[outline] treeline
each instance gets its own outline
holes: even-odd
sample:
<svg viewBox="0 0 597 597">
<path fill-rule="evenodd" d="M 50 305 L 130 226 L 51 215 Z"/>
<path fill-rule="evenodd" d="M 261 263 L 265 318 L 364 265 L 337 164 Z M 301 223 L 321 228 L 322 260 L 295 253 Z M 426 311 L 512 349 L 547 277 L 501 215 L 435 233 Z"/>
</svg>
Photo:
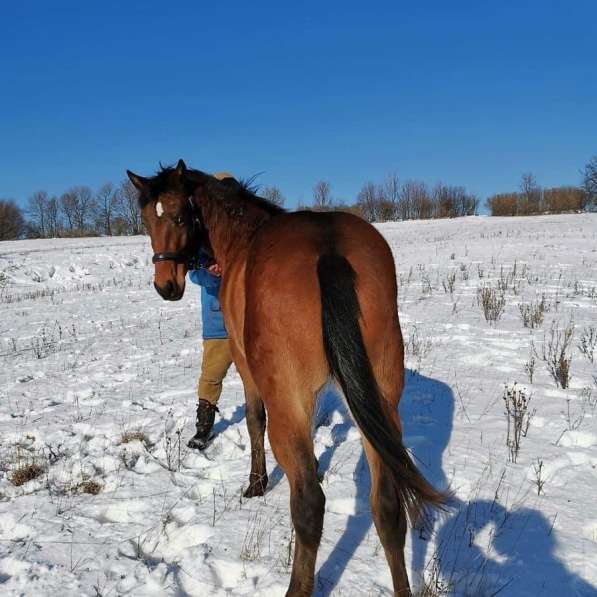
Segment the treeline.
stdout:
<svg viewBox="0 0 597 597">
<path fill-rule="evenodd" d="M 39 238 L 111 235 L 134 235 L 143 233 L 143 227 L 137 200 L 137 191 L 128 180 L 117 186 L 107 182 L 94 192 L 87 186 L 75 186 L 58 196 L 51 196 L 45 191 L 35 192 L 28 200 L 26 209 L 22 210 L 12 201 L 0 201 L 0 240 L 20 238 Z"/>
<path fill-rule="evenodd" d="M 0 240 L 103 235 L 136 235 L 144 232 L 137 200 L 136 190 L 127 179 L 118 186 L 107 183 L 94 192 L 87 186 L 75 186 L 58 196 L 50 196 L 46 191 L 38 191 L 28 199 L 27 207 L 23 210 L 10 200 L 0 200 Z M 478 214 L 479 198 L 461 186 L 447 185 L 440 183 L 431 188 L 421 181 L 402 181 L 393 173 L 381 183 L 367 182 L 358 193 L 355 201 L 349 202 L 333 198 L 329 181 L 319 181 L 313 188 L 312 205 L 298 207 L 319 210 L 343 210 L 353 212 L 371 222 L 440 218 L 452 218 Z M 488 212 L 494 216 L 516 216 L 549 213 L 581 212 L 597 208 L 597 155 L 583 167 L 581 186 L 569 186 L 542 188 L 532 174 L 523 174 L 518 192 L 494 194 L 485 201 Z M 257 193 L 280 205 L 284 205 L 285 199 L 278 187 L 266 186 Z"/>
<path fill-rule="evenodd" d="M 514 216 L 533 215 L 549 213 L 560 213 L 585 211 L 590 203 L 588 194 L 580 187 L 567 186 L 542 189 L 536 182 L 533 174 L 527 174 L 522 176 L 520 192 L 512 192 L 493 195 L 487 199 L 486 204 L 491 216 Z"/>
<path fill-rule="evenodd" d="M 479 205 L 478 197 L 466 191 L 464 187 L 447 185 L 440 183 L 431 189 L 421 181 L 407 181 L 402 184 L 397 175 L 393 174 L 386 177 L 385 181 L 380 184 L 369 182 L 362 187 L 357 196 L 355 204 L 332 199 L 330 182 L 320 181 L 313 187 L 313 210 L 343 210 L 358 214 L 369 222 L 378 222 L 416 219 L 451 218 L 477 214 Z"/>
<path fill-rule="evenodd" d="M 570 213 L 588 211 L 597 207 L 597 156 L 594 156 L 585 166 L 582 172 L 582 181 L 581 186 L 565 186 L 549 188 L 542 188 L 532 173 L 522 174 L 519 191 L 493 195 L 486 200 L 487 209 L 492 216 L 517 216 L 543 214 Z"/>
<path fill-rule="evenodd" d="M 317 210 L 328 210 L 339 209 L 356 213 L 371 222 L 417 219 L 450 218 L 478 214 L 479 200 L 477 196 L 466 191 L 464 187 L 439 184 L 430 189 L 425 183 L 416 181 L 401 183 L 396 175 L 389 175 L 382 184 L 366 183 L 359 192 L 355 204 L 332 200 L 329 182 L 321 181 L 313 187 L 313 208 Z M 597 156 L 593 156 L 581 172 L 582 181 L 580 186 L 567 186 L 548 188 L 541 188 L 532 174 L 524 174 L 521 179 L 520 191 L 493 195 L 486 200 L 487 211 L 493 216 L 513 216 L 578 212 L 597 209 Z"/>
<path fill-rule="evenodd" d="M 447 185 L 440 183 L 430 190 L 425 183 L 418 181 L 408 181 L 402 184 L 395 175 L 390 175 L 383 184 L 368 183 L 363 186 L 357 197 L 355 208 L 362 217 L 371 222 L 378 222 L 400 220 L 443 218 L 451 218 L 477 214 L 479 203 L 478 197 L 466 191 L 464 187 Z"/>
<path fill-rule="evenodd" d="M 369 222 L 385 222 L 397 220 L 420 220 L 434 218 L 453 218 L 477 214 L 479 200 L 475 195 L 468 193 L 464 187 L 444 185 L 440 183 L 431 189 L 422 181 L 409 181 L 402 183 L 394 173 L 382 183 L 369 182 L 363 185 L 357 196 L 355 204 L 332 199 L 330 183 L 323 181 L 318 182 L 313 189 L 313 210 L 342 210 L 356 213 Z"/>
</svg>

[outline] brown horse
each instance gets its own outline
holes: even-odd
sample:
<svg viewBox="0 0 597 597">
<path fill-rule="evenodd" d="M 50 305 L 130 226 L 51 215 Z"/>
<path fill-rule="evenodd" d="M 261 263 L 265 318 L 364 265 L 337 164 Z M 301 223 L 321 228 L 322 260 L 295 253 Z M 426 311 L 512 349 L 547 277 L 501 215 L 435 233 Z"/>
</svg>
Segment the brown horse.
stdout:
<svg viewBox="0 0 597 597">
<path fill-rule="evenodd" d="M 154 177 L 144 178 L 128 172 L 131 181 L 139 191 L 142 214 L 155 254 L 155 287 L 164 299 L 177 300 L 184 294 L 187 261 L 200 244 L 209 248 L 222 268 L 221 305 L 231 341 L 233 358 L 244 383 L 252 457 L 248 496 L 263 495 L 267 482 L 264 447 L 267 411 L 270 445 L 290 484 L 290 508 L 296 535 L 295 553 L 288 595 L 310 595 L 313 591 L 316 556 L 322 532 L 325 498 L 319 483 L 312 439 L 312 420 L 317 394 L 330 378 L 339 385 L 360 430 L 371 473 L 371 512 L 391 570 L 396 596 L 411 594 L 403 553 L 408 519 L 415 521 L 426 507 L 440 505 L 442 498 L 419 473 L 401 441 L 401 425 L 397 409 L 404 382 L 403 343 L 397 310 L 397 286 L 393 257 L 385 240 L 374 227 L 350 213 L 318 213 L 306 211 L 289 213 L 257 196 L 232 178 L 219 180 L 203 172 L 187 169 L 182 159 L 175 168 L 164 168 Z"/>
</svg>

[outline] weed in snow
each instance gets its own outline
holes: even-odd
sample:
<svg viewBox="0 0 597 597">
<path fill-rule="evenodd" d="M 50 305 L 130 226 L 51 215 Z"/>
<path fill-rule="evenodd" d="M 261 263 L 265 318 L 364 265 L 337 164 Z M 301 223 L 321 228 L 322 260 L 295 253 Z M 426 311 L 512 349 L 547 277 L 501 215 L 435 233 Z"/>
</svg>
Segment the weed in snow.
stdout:
<svg viewBox="0 0 597 597">
<path fill-rule="evenodd" d="M 597 345 L 597 328 L 594 326 L 590 326 L 583 329 L 578 346 L 580 351 L 587 359 L 590 363 L 594 363 L 595 349 Z"/>
<path fill-rule="evenodd" d="M 432 340 L 420 331 L 416 325 L 413 325 L 411 332 L 405 344 L 405 352 L 407 356 L 412 356 L 415 360 L 415 370 L 420 372 L 423 363 L 432 350 Z"/>
<path fill-rule="evenodd" d="M 487 322 L 493 325 L 500 319 L 504 311 L 506 303 L 505 295 L 504 291 L 489 285 L 485 285 L 478 288 L 477 295 L 477 303 L 481 308 Z"/>
<path fill-rule="evenodd" d="M 534 329 L 543 323 L 545 312 L 549 311 L 549 305 L 546 300 L 544 293 L 540 300 L 526 304 L 522 303 L 518 305 L 521 318 L 524 327 Z"/>
<path fill-rule="evenodd" d="M 536 411 L 529 411 L 529 404 L 533 395 L 527 395 L 525 390 L 515 383 L 511 386 L 506 385 L 503 396 L 503 400 L 506 408 L 505 412 L 507 420 L 507 435 L 506 444 L 509 450 L 509 458 L 511 462 L 516 463 L 520 449 L 521 438 L 526 437 L 531 420 Z"/>
<path fill-rule="evenodd" d="M 531 341 L 528 360 L 525 363 L 524 368 L 527 375 L 529 379 L 529 383 L 533 384 L 533 377 L 535 372 L 536 360 L 536 350 L 533 341 Z"/>
<path fill-rule="evenodd" d="M 554 319 L 548 336 L 544 334 L 542 357 L 546 364 L 548 370 L 557 385 L 563 389 L 568 388 L 570 381 L 570 372 L 571 356 L 570 352 L 571 344 L 574 332 L 574 325 L 571 319 L 564 329 L 559 329 Z"/>
<path fill-rule="evenodd" d="M 541 495 L 544 486 L 546 481 L 543 468 L 544 466 L 543 459 L 537 458 L 533 464 L 533 469 L 535 476 L 534 483 L 537 489 L 537 495 Z"/>
</svg>

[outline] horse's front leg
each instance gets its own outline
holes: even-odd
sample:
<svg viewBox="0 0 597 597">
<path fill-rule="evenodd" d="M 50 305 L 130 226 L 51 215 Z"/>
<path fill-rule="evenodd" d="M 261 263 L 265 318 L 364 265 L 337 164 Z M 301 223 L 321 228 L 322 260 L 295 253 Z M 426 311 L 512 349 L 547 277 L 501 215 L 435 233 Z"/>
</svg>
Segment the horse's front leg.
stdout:
<svg viewBox="0 0 597 597">
<path fill-rule="evenodd" d="M 249 480 L 249 486 L 243 494 L 247 498 L 264 495 L 268 479 L 266 468 L 264 442 L 264 436 L 266 425 L 266 414 L 264 405 L 256 389 L 250 390 L 245 389 L 247 427 L 249 432 L 251 448 L 251 470 Z"/>
</svg>

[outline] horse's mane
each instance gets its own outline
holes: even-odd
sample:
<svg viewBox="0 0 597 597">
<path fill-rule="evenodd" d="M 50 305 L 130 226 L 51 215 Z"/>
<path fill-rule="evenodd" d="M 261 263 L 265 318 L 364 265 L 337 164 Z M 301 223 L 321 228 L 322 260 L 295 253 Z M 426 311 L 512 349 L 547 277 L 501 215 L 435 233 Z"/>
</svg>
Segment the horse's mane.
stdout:
<svg viewBox="0 0 597 597">
<path fill-rule="evenodd" d="M 240 185 L 241 197 L 245 199 L 271 216 L 285 212 L 286 210 L 279 205 L 268 199 L 258 196 L 259 186 L 255 184 L 255 176 L 246 179 L 242 178 L 236 182 Z"/>
<path fill-rule="evenodd" d="M 163 166 L 160 162 L 160 167 L 154 176 L 146 178 L 146 187 L 144 191 L 139 194 L 138 199 L 139 207 L 142 209 L 149 203 L 154 200 L 160 195 L 167 192 L 186 192 L 185 184 L 176 173 L 175 167 L 171 166 Z"/>
<path fill-rule="evenodd" d="M 215 194 L 226 199 L 227 206 L 231 203 L 246 203 L 259 209 L 271 216 L 285 212 L 283 208 L 269 200 L 257 195 L 258 186 L 254 184 L 255 177 L 237 180 L 232 178 L 221 181 L 210 175 L 195 169 L 187 169 L 185 179 L 181 180 L 174 166 L 164 166 L 160 163 L 160 167 L 154 176 L 147 179 L 147 190 L 139 195 L 139 207 L 143 208 L 161 194 L 169 192 L 178 192 L 191 194 L 199 181 L 203 181 L 207 184 L 210 194 Z"/>
</svg>

